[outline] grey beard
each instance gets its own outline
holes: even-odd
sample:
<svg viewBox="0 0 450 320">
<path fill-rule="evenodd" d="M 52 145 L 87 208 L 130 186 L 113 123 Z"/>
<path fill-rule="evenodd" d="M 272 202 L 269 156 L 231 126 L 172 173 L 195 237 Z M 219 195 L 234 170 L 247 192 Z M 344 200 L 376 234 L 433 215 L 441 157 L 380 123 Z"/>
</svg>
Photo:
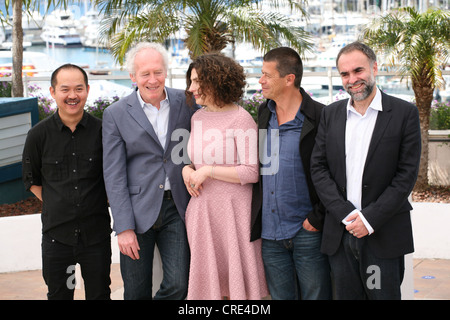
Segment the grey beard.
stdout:
<svg viewBox="0 0 450 320">
<path fill-rule="evenodd" d="M 346 90 L 353 100 L 354 101 L 360 101 L 364 100 L 369 97 L 373 90 L 375 86 L 375 82 L 369 81 L 370 82 L 362 81 L 365 85 L 364 90 L 361 92 L 355 93 L 351 92 L 348 88 L 349 85 L 346 86 Z M 351 84 L 352 86 L 355 84 Z M 360 82 L 356 82 L 359 83 L 361 83 Z"/>
</svg>

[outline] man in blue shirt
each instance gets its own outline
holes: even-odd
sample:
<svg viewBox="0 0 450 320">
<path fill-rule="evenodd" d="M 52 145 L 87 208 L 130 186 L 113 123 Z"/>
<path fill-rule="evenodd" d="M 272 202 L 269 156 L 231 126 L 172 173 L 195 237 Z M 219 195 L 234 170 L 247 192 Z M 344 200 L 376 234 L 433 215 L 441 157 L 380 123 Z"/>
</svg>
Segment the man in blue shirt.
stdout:
<svg viewBox="0 0 450 320">
<path fill-rule="evenodd" d="M 262 87 L 262 94 L 268 100 L 260 106 L 258 114 L 258 125 L 262 133 L 260 145 L 261 179 L 254 187 L 252 218 L 252 229 L 251 240 L 262 238 L 262 253 L 268 286 L 273 299 L 331 299 L 330 271 L 327 258 L 320 251 L 324 213 L 324 209 L 318 198 L 311 180 L 310 169 L 310 158 L 323 105 L 313 100 L 300 86 L 303 70 L 302 62 L 297 52 L 291 48 L 281 47 L 269 51 L 264 57 L 261 77 L 259 81 Z"/>
</svg>

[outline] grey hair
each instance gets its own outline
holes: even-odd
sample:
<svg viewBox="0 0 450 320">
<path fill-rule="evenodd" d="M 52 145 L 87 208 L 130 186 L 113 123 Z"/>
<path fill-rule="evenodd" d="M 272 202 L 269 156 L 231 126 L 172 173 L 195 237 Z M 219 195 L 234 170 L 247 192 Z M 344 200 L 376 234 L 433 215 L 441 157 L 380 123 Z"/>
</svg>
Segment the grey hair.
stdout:
<svg viewBox="0 0 450 320">
<path fill-rule="evenodd" d="M 164 62 L 164 66 L 166 71 L 168 70 L 168 53 L 164 46 L 158 43 L 145 42 L 141 42 L 132 48 L 126 53 L 125 60 L 125 64 L 127 71 L 131 74 L 135 75 L 135 68 L 134 61 L 137 54 L 141 51 L 147 49 L 151 49 L 156 51 L 161 54 Z"/>
</svg>

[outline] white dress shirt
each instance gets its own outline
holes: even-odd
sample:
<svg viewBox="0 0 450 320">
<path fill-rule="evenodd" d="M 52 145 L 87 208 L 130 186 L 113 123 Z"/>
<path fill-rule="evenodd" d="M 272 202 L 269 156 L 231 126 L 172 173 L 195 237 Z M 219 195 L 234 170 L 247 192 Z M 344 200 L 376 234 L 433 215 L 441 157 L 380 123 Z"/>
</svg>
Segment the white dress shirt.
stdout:
<svg viewBox="0 0 450 320">
<path fill-rule="evenodd" d="M 156 107 L 149 103 L 144 102 L 138 90 L 137 93 L 138 99 L 140 102 L 144 112 L 145 113 L 153 128 L 163 149 L 165 149 L 167 136 L 169 118 L 170 106 L 167 92 L 165 88 L 164 89 L 166 98 L 160 102 L 160 106 L 159 111 Z M 168 178 L 166 174 L 165 186 L 165 190 L 170 190 L 170 183 Z"/>
<path fill-rule="evenodd" d="M 357 212 L 371 235 L 374 231 L 361 212 L 362 180 L 368 151 L 378 114 L 382 110 L 381 93 L 377 87 L 375 96 L 364 115 L 359 114 L 352 105 L 352 99 L 349 99 L 347 106 L 347 117 L 345 137 L 345 149 L 346 159 L 347 199 L 354 205 L 356 209 L 350 213 L 342 222 L 346 225 L 350 223 L 345 221 L 348 216 Z"/>
</svg>

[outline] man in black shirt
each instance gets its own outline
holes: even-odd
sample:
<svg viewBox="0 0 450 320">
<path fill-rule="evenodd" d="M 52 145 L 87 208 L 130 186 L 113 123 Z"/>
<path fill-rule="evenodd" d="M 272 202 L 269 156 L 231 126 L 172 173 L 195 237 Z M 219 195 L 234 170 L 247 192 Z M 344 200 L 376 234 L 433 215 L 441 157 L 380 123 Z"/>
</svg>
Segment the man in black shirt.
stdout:
<svg viewBox="0 0 450 320">
<path fill-rule="evenodd" d="M 84 107 L 88 96 L 89 88 L 86 72 L 76 65 L 66 64 L 55 70 L 52 74 L 50 92 L 56 103 L 58 108 L 54 115 L 40 122 L 29 131 L 23 151 L 23 179 L 26 189 L 34 193 L 43 203 L 42 219 L 43 231 L 42 246 L 43 268 L 43 276 L 48 288 L 48 299 L 73 299 L 75 285 L 74 278 L 75 265 L 79 262 L 85 286 L 86 299 L 110 299 L 111 229 L 107 200 L 102 171 L 102 121 L 85 112 Z"/>
</svg>

